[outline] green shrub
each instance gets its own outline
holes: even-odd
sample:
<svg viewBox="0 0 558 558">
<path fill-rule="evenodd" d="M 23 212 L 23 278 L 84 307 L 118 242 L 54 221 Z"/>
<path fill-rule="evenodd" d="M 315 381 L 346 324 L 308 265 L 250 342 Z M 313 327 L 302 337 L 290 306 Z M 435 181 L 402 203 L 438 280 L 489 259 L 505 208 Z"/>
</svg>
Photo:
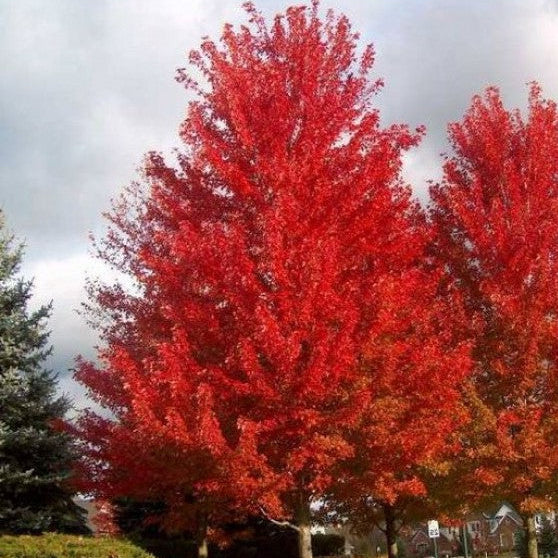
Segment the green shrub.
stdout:
<svg viewBox="0 0 558 558">
<path fill-rule="evenodd" d="M 139 548 L 130 542 L 125 540 L 110 538 L 99 538 L 54 534 L 46 534 L 38 536 L 0 536 L 0 558 L 153 558 L 152 555 Z"/>
<path fill-rule="evenodd" d="M 336 534 L 323 534 L 317 533 L 312 536 L 312 548 L 314 556 L 333 556 L 343 554 L 345 540 L 343 536 Z"/>
<path fill-rule="evenodd" d="M 197 558 L 197 545 L 193 541 L 179 537 L 169 538 L 139 538 L 133 537 L 134 542 L 140 547 L 151 554 L 156 558 Z M 215 558 L 217 549 L 210 545 L 209 555 Z"/>
</svg>

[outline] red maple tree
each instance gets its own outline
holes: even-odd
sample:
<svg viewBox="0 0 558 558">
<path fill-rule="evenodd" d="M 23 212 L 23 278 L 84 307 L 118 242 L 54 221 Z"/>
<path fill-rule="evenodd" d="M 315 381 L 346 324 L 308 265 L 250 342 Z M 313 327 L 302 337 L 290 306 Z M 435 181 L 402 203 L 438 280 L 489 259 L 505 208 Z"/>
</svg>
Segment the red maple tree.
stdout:
<svg viewBox="0 0 558 558">
<path fill-rule="evenodd" d="M 412 268 L 423 246 L 414 229 L 421 226 L 418 210 L 400 176 L 402 152 L 416 144 L 422 133 L 398 124 L 384 129 L 372 101 L 382 82 L 369 79 L 374 58 L 371 46 L 357 55 L 357 37 L 344 16 L 319 18 L 317 1 L 310 7 L 290 8 L 269 27 L 250 2 L 246 6 L 251 22 L 237 31 L 227 25 L 218 45 L 207 39 L 189 58 L 200 74 L 200 85 L 183 70 L 178 77 L 195 94 L 180 132 L 185 145 L 175 170 L 157 152 L 147 156 L 142 182 L 130 188 L 110 214 L 111 226 L 99 254 L 126 277 L 119 285 L 92 284 L 91 317 L 97 318 L 103 340 L 99 366 L 81 362 L 77 375 L 99 402 L 113 413 L 109 419 L 90 414 L 76 426 L 85 443 L 90 486 L 105 497 L 128 494 L 165 500 L 171 521 L 181 524 L 195 516 L 202 555 L 205 531 L 216 511 L 236 503 L 291 525 L 299 534 L 300 557 L 310 557 L 310 504 L 332 485 L 334 466 L 356 452 L 348 434 L 356 428 L 371 396 L 372 376 L 363 374 L 363 355 L 370 345 L 371 331 L 391 312 L 378 301 L 389 292 L 389 302 L 396 305 L 399 282 L 420 280 L 400 272 Z M 417 390 L 430 390 L 429 384 L 409 380 Z"/>
<path fill-rule="evenodd" d="M 470 486 L 470 498 L 486 493 L 511 502 L 528 520 L 530 556 L 537 556 L 533 513 L 553 506 L 557 495 L 558 457 L 556 446 L 558 439 L 558 335 L 558 115 L 555 103 L 542 99 L 540 88 L 535 83 L 531 87 L 527 119 L 523 119 L 519 111 L 506 111 L 497 89 L 490 87 L 483 96 L 476 96 L 461 123 L 453 123 L 449 128 L 453 155 L 446 157 L 443 182 L 432 189 L 432 217 L 437 230 L 437 250 L 464 298 L 469 327 L 466 333 L 474 342 L 475 371 L 468 387 L 468 399 L 474 424 L 463 435 L 468 451 L 469 470 L 464 476 L 460 487 Z"/>
<path fill-rule="evenodd" d="M 444 286 L 444 271 L 436 268 L 427 252 L 430 240 L 430 231 L 418 210 L 414 228 L 408 231 L 416 246 L 416 260 L 403 261 L 377 283 L 375 291 L 376 305 L 368 339 L 361 356 L 361 372 L 370 396 L 361 411 L 358 424 L 348 437 L 356 451 L 352 457 L 341 464 L 339 479 L 332 492 L 334 504 L 340 504 L 339 513 L 349 519 L 354 529 L 368 533 L 372 523 L 385 532 L 389 557 L 397 556 L 397 532 L 406 524 L 433 517 L 439 512 L 431 492 L 448 473 L 448 462 L 460 454 L 461 447 L 456 433 L 468 422 L 468 415 L 461 399 L 461 386 L 470 371 L 470 345 L 459 334 L 464 317 L 458 292 Z"/>
</svg>

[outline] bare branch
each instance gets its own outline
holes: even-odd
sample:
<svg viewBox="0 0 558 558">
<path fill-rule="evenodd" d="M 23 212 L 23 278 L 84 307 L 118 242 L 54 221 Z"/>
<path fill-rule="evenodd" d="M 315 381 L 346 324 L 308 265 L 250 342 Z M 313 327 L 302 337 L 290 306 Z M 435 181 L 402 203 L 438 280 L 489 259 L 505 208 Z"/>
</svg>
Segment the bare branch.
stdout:
<svg viewBox="0 0 558 558">
<path fill-rule="evenodd" d="M 300 532 L 300 528 L 294 524 L 288 521 L 281 521 L 274 519 L 265 511 L 263 507 L 260 506 L 260 510 L 264 517 L 272 523 L 279 526 L 284 527 L 288 527 L 296 531 L 296 532 Z"/>
</svg>

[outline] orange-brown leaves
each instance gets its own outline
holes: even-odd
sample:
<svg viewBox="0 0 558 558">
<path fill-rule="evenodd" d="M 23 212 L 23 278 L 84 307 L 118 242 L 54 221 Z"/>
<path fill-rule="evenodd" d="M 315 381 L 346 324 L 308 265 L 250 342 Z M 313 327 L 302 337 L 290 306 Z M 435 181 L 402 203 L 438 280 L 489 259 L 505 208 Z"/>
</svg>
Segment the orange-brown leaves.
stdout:
<svg viewBox="0 0 558 558">
<path fill-rule="evenodd" d="M 555 446 L 558 433 L 555 420 L 558 404 L 556 315 L 558 310 L 558 115 L 555 103 L 542 99 L 540 87 L 533 83 L 530 91 L 528 114 L 524 119 L 519 112 L 506 110 L 496 89 L 489 88 L 483 96 L 476 96 L 462 121 L 449 126 L 453 155 L 446 159 L 444 181 L 432 189 L 433 201 L 432 217 L 437 231 L 437 251 L 451 272 L 452 280 L 463 295 L 470 325 L 469 334 L 474 343 L 475 371 L 471 388 L 476 392 L 475 399 L 491 418 L 463 435 L 478 466 L 476 477 L 485 485 L 491 485 L 494 493 L 527 509 L 531 502 L 557 490 L 549 481 L 556 472 Z"/>
</svg>

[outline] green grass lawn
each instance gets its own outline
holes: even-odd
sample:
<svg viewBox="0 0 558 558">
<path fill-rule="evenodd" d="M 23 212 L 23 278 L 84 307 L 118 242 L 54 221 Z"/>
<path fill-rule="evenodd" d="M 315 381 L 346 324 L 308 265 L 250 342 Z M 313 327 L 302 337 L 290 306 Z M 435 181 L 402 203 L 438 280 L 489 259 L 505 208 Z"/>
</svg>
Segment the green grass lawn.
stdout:
<svg viewBox="0 0 558 558">
<path fill-rule="evenodd" d="M 128 541 L 122 539 L 52 534 L 46 534 L 38 536 L 0 536 L 0 558 L 153 558 L 153 556 Z"/>
</svg>

